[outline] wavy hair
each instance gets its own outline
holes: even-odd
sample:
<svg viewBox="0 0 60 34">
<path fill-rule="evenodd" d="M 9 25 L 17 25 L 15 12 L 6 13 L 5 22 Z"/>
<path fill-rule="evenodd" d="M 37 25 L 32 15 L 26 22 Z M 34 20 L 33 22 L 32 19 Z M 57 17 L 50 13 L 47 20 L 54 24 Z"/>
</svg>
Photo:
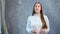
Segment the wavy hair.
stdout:
<svg viewBox="0 0 60 34">
<path fill-rule="evenodd" d="M 41 3 L 40 2 L 36 2 L 33 7 L 33 10 L 32 15 L 34 15 L 36 13 L 34 9 L 34 8 L 37 3 L 41 5 L 41 7 L 40 14 L 42 15 L 40 15 L 42 23 L 42 29 L 47 28 L 46 22 L 43 16 L 42 7 Z"/>
</svg>

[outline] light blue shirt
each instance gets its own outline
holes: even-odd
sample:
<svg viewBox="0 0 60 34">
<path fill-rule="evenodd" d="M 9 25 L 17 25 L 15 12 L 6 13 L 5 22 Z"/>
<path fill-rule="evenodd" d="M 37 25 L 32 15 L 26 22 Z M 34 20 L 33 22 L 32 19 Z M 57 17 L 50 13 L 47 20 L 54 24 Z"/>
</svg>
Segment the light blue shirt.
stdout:
<svg viewBox="0 0 60 34">
<path fill-rule="evenodd" d="M 40 32 L 40 30 L 42 27 L 42 22 L 40 16 L 39 16 L 36 14 L 32 15 L 34 16 L 29 16 L 27 20 L 26 30 L 28 33 L 32 33 L 30 32 L 34 29 L 36 29 L 36 32 Z M 43 15 L 46 22 L 46 24 L 48 28 L 46 29 L 45 30 L 46 33 L 49 32 L 50 29 L 48 17 L 45 15 Z"/>
</svg>

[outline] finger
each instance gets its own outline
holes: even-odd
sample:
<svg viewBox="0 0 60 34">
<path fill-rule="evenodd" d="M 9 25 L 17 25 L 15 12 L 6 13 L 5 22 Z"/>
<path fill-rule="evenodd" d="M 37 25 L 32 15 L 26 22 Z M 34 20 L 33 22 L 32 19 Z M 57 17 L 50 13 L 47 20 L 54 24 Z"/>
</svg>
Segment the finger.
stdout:
<svg viewBox="0 0 60 34">
<path fill-rule="evenodd" d="M 36 32 L 33 32 L 33 34 L 36 34 Z"/>
</svg>

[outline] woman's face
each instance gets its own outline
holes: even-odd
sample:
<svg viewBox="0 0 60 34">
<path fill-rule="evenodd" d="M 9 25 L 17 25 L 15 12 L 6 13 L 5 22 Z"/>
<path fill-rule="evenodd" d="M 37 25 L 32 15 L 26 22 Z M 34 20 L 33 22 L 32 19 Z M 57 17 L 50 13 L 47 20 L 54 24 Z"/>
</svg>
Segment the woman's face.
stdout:
<svg viewBox="0 0 60 34">
<path fill-rule="evenodd" d="M 36 3 L 34 7 L 34 9 L 36 13 L 40 13 L 41 7 L 42 6 L 38 3 Z"/>
</svg>

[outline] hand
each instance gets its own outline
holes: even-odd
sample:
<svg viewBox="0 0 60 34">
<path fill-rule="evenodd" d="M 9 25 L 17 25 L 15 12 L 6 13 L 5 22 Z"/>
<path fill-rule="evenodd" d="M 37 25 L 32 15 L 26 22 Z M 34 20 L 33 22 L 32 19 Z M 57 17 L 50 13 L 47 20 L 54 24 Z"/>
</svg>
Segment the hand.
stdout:
<svg viewBox="0 0 60 34">
<path fill-rule="evenodd" d="M 33 34 L 36 34 L 36 30 L 34 28 L 32 31 Z"/>
<path fill-rule="evenodd" d="M 40 32 L 40 34 L 44 34 L 45 30 L 46 29 L 41 29 Z"/>
</svg>

